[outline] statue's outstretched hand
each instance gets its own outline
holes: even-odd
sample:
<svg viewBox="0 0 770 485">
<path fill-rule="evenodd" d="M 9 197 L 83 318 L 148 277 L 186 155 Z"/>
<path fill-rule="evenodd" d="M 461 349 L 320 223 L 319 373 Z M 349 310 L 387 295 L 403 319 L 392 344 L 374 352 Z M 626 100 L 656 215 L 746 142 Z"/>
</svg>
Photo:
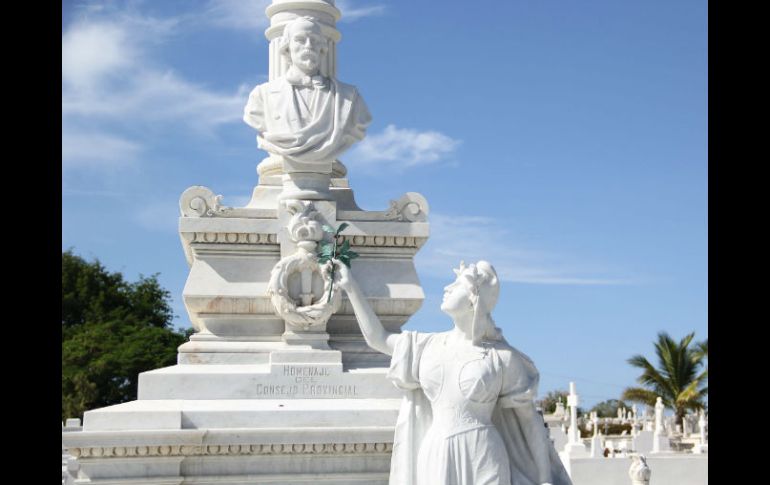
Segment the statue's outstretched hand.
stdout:
<svg viewBox="0 0 770 485">
<path fill-rule="evenodd" d="M 353 284 L 353 279 L 349 268 L 343 263 L 335 258 L 324 265 L 324 273 L 329 274 L 333 266 L 334 270 L 334 283 L 340 288 L 348 292 L 351 288 Z"/>
</svg>

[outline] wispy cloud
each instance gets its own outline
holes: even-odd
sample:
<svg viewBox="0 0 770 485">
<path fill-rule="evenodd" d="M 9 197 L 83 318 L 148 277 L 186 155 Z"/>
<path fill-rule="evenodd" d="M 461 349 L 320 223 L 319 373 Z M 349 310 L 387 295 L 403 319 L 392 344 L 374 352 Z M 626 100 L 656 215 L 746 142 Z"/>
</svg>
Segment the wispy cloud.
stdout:
<svg viewBox="0 0 770 485">
<path fill-rule="evenodd" d="M 136 63 L 137 54 L 127 38 L 126 29 L 113 23 L 105 23 L 95 24 L 79 24 L 65 32 L 62 38 L 62 77 L 67 90 L 88 91 L 96 88 L 110 77 L 124 71 Z"/>
<path fill-rule="evenodd" d="M 140 12 L 141 2 L 85 3 L 80 5 L 77 20 L 66 26 L 62 36 L 62 134 L 64 169 L 119 168 L 130 164 L 139 152 L 146 151 L 146 139 L 136 133 L 137 128 L 153 128 L 174 127 L 177 132 L 188 129 L 194 136 L 214 137 L 218 128 L 223 125 L 241 122 L 242 110 L 251 85 L 240 84 L 229 91 L 218 90 L 186 79 L 170 66 L 161 61 L 157 48 L 170 38 L 191 30 L 213 26 L 230 29 L 262 31 L 267 25 L 266 9 L 270 0 L 209 0 L 200 11 L 187 10 L 173 17 L 153 17 Z M 400 154 L 405 154 L 404 164 L 429 163 L 436 153 L 431 140 L 437 134 L 429 132 L 422 134 L 406 130 L 405 134 L 413 137 L 410 148 L 403 148 Z M 380 14 L 384 7 L 376 5 L 363 6 L 352 2 L 338 2 L 350 20 Z M 364 153 L 364 160 L 372 157 Z"/>
<path fill-rule="evenodd" d="M 205 15 L 200 16 L 200 20 L 215 26 L 229 29 L 244 30 L 259 32 L 268 26 L 268 19 L 265 13 L 265 9 L 271 4 L 271 0 L 209 0 L 205 10 Z"/>
<path fill-rule="evenodd" d="M 104 133 L 75 132 L 65 131 L 62 135 L 62 163 L 64 169 L 74 169 L 78 168 L 110 170 L 127 166 L 136 162 L 137 156 L 142 149 L 140 145 L 124 138 Z"/>
<path fill-rule="evenodd" d="M 266 8 L 271 4 L 271 0 L 208 0 L 203 14 L 195 17 L 194 22 L 227 29 L 248 31 L 261 33 L 270 23 L 265 13 Z M 380 15 L 385 12 L 386 7 L 380 4 L 360 5 L 358 1 L 344 0 L 337 0 L 336 6 L 342 13 L 341 22 L 353 22 L 368 17 Z"/>
<path fill-rule="evenodd" d="M 137 69 L 117 83 L 104 83 L 96 89 L 82 90 L 67 90 L 63 96 L 62 107 L 63 115 L 71 117 L 79 116 L 94 119 L 110 120 L 124 124 L 140 122 L 176 123 L 194 130 L 200 134 L 211 134 L 215 128 L 221 125 L 240 121 L 249 87 L 241 84 L 234 93 L 219 93 L 191 83 L 180 77 L 170 70 L 164 72 L 151 69 Z"/>
<path fill-rule="evenodd" d="M 474 216 L 454 216 L 432 213 L 430 217 L 431 227 L 430 239 L 426 246 L 417 256 L 418 267 L 436 277 L 445 277 L 463 260 L 468 263 L 483 259 L 492 263 L 501 279 L 508 282 L 536 284 L 583 285 L 616 285 L 631 283 L 628 279 L 613 277 L 605 277 L 606 269 L 595 266 L 591 267 L 584 264 L 576 264 L 567 257 L 551 252 L 524 248 L 516 241 L 516 237 L 496 219 Z"/>
<path fill-rule="evenodd" d="M 213 136 L 217 127 L 227 123 L 239 122 L 248 90 L 244 84 L 229 92 L 219 92 L 189 81 L 158 61 L 154 47 L 163 43 L 168 37 L 176 34 L 180 24 L 180 18 L 154 18 L 141 15 L 131 9 L 86 7 L 88 13 L 66 27 L 62 36 L 62 135 L 64 168 L 95 168 L 100 164 L 114 168 L 123 165 L 144 147 L 138 139 L 127 139 L 127 129 L 142 126 L 171 126 L 192 131 L 196 135 Z"/>
<path fill-rule="evenodd" d="M 358 2 L 353 2 L 350 0 L 337 0 L 336 5 L 341 12 L 342 13 L 341 22 L 352 22 L 367 17 L 382 15 L 386 9 L 385 5 L 380 4 L 364 6 L 357 6 Z"/>
<path fill-rule="evenodd" d="M 430 164 L 445 160 L 457 149 L 461 142 L 437 131 L 422 131 L 400 128 L 390 123 L 381 133 L 370 134 L 353 148 L 345 159 L 349 165 L 365 168 L 378 162 L 387 161 L 391 169 L 400 170 L 417 166 Z"/>
</svg>

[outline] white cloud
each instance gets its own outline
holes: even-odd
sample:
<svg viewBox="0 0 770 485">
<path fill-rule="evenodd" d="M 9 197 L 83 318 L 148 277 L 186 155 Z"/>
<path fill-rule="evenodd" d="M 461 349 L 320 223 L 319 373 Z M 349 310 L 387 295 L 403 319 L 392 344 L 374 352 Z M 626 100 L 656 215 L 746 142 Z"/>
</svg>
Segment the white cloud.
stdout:
<svg viewBox="0 0 770 485">
<path fill-rule="evenodd" d="M 175 122 L 205 133 L 211 133 L 213 129 L 222 124 L 240 122 L 249 87 L 242 85 L 234 93 L 220 93 L 212 91 L 181 78 L 172 71 L 164 71 L 138 68 L 120 82 L 85 91 L 77 90 L 68 91 L 63 95 L 62 108 L 63 115 L 108 119 L 120 122 Z"/>
<path fill-rule="evenodd" d="M 114 168 L 124 165 L 142 148 L 136 141 L 125 140 L 122 129 L 153 124 L 191 130 L 197 135 L 212 136 L 216 128 L 223 124 L 240 122 L 248 91 L 248 86 L 240 86 L 230 92 L 218 92 L 186 80 L 167 67 L 157 63 L 151 48 L 174 32 L 180 19 L 155 19 L 112 9 L 90 9 L 91 15 L 68 26 L 62 36 L 62 136 L 64 168 L 106 166 Z"/>
<path fill-rule="evenodd" d="M 214 90 L 184 78 L 168 66 L 160 63 L 152 49 L 181 30 L 202 25 L 261 31 L 267 26 L 266 8 L 270 0 L 209 0 L 202 12 L 187 11 L 175 17 L 159 18 L 144 15 L 137 11 L 137 4 L 86 4 L 80 8 L 79 20 L 65 27 L 62 37 L 62 121 L 63 169 L 104 167 L 117 168 L 129 164 L 143 147 L 138 142 L 126 139 L 123 129 L 144 126 L 173 126 L 179 130 L 191 130 L 197 136 L 213 136 L 217 128 L 225 124 L 241 122 L 242 112 L 250 86 L 240 85 L 229 91 Z M 385 156 L 403 156 L 401 161 L 408 165 L 432 162 L 443 150 L 435 145 L 443 135 L 433 132 L 420 133 L 408 130 L 397 130 L 396 136 L 408 136 L 408 141 L 392 146 Z M 352 2 L 339 2 L 350 20 L 380 13 L 383 7 L 377 6 L 356 7 Z M 373 158 L 364 152 L 363 159 Z M 395 134 L 386 131 L 386 138 Z"/>
<path fill-rule="evenodd" d="M 271 4 L 271 0 L 209 0 L 204 14 L 199 17 L 199 21 L 210 25 L 229 29 L 253 31 L 261 33 L 270 24 L 264 10 Z M 350 0 L 337 0 L 336 6 L 342 13 L 341 22 L 352 22 L 362 18 L 380 15 L 386 10 L 384 5 L 357 6 L 358 2 L 354 2 Z"/>
<path fill-rule="evenodd" d="M 380 15 L 384 13 L 386 7 L 383 5 L 376 5 L 356 7 L 350 0 L 336 0 L 336 6 L 342 12 L 341 22 L 352 22 L 365 17 Z"/>
<path fill-rule="evenodd" d="M 103 82 L 105 77 L 123 70 L 135 63 L 135 55 L 128 43 L 125 30 L 114 24 L 105 23 L 101 24 L 82 24 L 65 32 L 62 38 L 62 79 L 72 89 L 85 90 L 93 88 L 96 84 Z"/>
<path fill-rule="evenodd" d="M 103 133 L 73 132 L 67 131 L 62 133 L 62 163 L 64 169 L 95 169 L 113 169 L 127 166 L 134 163 L 138 154 L 142 149 L 139 144 L 117 136 Z"/>
<path fill-rule="evenodd" d="M 389 166 L 397 170 L 422 165 L 434 163 L 445 159 L 454 152 L 461 142 L 437 131 L 421 131 L 399 128 L 394 125 L 390 124 L 380 134 L 370 134 L 352 149 L 346 158 L 346 162 L 352 166 L 366 167 L 377 162 L 385 161 L 390 162 Z"/>
<path fill-rule="evenodd" d="M 495 268 L 502 281 L 532 284 L 587 285 L 609 285 L 626 284 L 630 281 L 617 278 L 607 278 L 595 274 L 604 272 L 597 268 L 575 264 L 556 254 L 543 251 L 526 249 L 517 244 L 516 237 L 497 220 L 492 218 L 472 216 L 454 216 L 432 213 L 429 218 L 431 225 L 431 233 L 429 241 L 417 257 L 417 267 L 436 277 L 446 277 L 451 275 L 450 269 L 458 266 L 461 260 L 470 263 L 483 259 L 489 261 Z"/>
<path fill-rule="evenodd" d="M 206 10 L 206 14 L 200 19 L 212 25 L 237 30 L 246 30 L 260 32 L 268 26 L 268 19 L 265 13 L 265 9 L 271 4 L 271 0 L 209 0 Z"/>
</svg>

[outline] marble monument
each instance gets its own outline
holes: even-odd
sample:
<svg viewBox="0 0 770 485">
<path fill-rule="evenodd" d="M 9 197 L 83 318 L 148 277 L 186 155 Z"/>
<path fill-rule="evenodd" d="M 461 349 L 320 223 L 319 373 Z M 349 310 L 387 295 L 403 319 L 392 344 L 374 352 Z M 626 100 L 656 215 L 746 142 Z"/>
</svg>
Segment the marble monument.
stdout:
<svg viewBox="0 0 770 485">
<path fill-rule="evenodd" d="M 356 203 L 340 158 L 350 146 L 364 138 L 372 118 L 357 88 L 336 79 L 339 11 L 332 0 L 274 0 L 268 8 L 269 80 L 250 91 L 242 119 L 257 131 L 257 145 L 269 155 L 257 166 L 258 182 L 246 207 L 224 207 L 221 196 L 205 186 L 191 186 L 180 195 L 179 237 L 190 270 L 182 296 L 194 333 L 178 350 L 178 365 L 140 373 L 137 400 L 85 412 L 82 431 L 63 434 L 63 446 L 78 462 L 76 484 L 147 484 L 250 485 L 331 483 L 338 485 L 572 485 L 533 401 L 540 376 L 530 358 L 509 345 L 490 317 L 500 290 L 495 268 L 483 261 L 456 270 L 456 280 L 447 287 L 442 309 L 454 320 L 454 330 L 435 334 L 401 331 L 402 325 L 421 307 L 424 296 L 412 259 L 429 237 L 428 204 L 420 194 L 407 192 L 381 211 L 362 210 Z M 319 248 L 334 242 L 359 254 L 351 269 L 337 259 L 320 265 Z M 575 384 L 570 385 L 571 439 L 566 448 L 573 458 L 586 449 L 577 433 Z"/>
<path fill-rule="evenodd" d="M 364 211 L 356 204 L 341 157 L 353 143 L 364 138 L 371 116 L 356 87 L 337 81 L 337 43 L 342 38 L 336 26 L 341 14 L 332 0 L 274 0 L 267 8 L 268 82 L 256 87 L 245 101 L 244 121 L 257 130 L 257 143 L 268 155 L 257 167 L 258 180 L 246 207 L 228 207 L 212 189 L 198 185 L 185 190 L 180 197 L 179 237 L 190 270 L 182 296 L 194 333 L 178 350 L 178 365 L 141 373 L 136 401 L 85 412 L 82 432 L 63 434 L 63 445 L 78 462 L 78 484 L 305 484 L 318 483 L 383 485 L 388 483 L 394 431 L 402 396 L 387 378 L 389 357 L 367 346 L 350 303 L 318 263 L 318 247 L 331 239 L 326 227 L 346 227 L 337 240 L 359 254 L 352 270 L 371 309 L 388 329 L 395 332 L 421 307 L 424 295 L 412 260 L 429 236 L 428 203 L 419 193 L 407 193 L 390 201 L 382 210 Z"/>
</svg>

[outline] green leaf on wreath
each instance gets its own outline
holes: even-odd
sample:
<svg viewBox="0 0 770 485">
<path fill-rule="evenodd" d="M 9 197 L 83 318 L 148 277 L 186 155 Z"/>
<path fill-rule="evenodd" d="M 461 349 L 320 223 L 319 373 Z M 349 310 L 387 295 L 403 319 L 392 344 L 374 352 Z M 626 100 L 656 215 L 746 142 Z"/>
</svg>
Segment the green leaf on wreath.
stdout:
<svg viewBox="0 0 770 485">
<path fill-rule="evenodd" d="M 349 224 L 347 223 L 342 223 L 338 228 L 335 234 L 335 235 L 339 235 L 343 230 L 349 226 Z"/>
</svg>

